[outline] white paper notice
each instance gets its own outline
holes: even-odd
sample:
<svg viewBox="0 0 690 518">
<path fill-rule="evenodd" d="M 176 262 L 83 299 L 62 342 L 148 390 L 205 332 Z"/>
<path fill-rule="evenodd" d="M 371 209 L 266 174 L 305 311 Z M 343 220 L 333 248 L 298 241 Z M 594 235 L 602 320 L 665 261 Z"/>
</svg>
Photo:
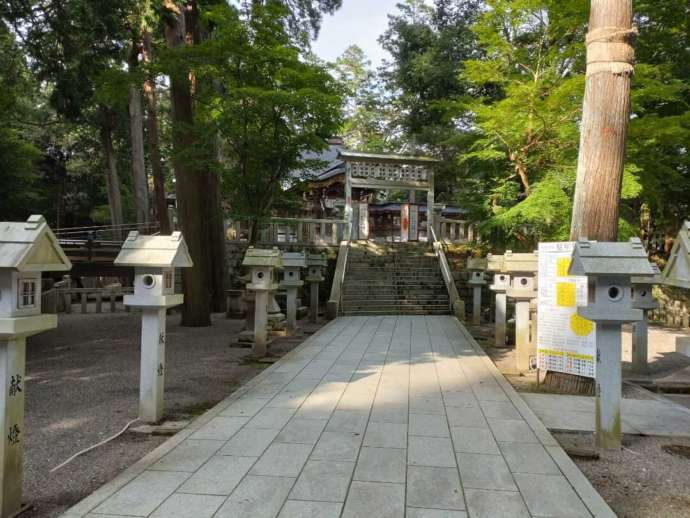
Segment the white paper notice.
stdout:
<svg viewBox="0 0 690 518">
<path fill-rule="evenodd" d="M 596 353 L 595 323 L 578 316 L 576 308 L 587 304 L 587 278 L 583 276 L 571 276 L 567 274 L 575 242 L 558 242 L 554 243 L 539 243 L 538 306 L 537 361 L 539 369 L 555 371 L 595 378 Z"/>
</svg>

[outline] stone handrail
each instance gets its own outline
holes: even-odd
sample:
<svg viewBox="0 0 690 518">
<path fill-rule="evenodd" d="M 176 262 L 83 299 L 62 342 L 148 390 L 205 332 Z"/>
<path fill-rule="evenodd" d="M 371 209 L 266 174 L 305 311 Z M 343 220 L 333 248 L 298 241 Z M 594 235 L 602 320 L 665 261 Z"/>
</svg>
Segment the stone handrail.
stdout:
<svg viewBox="0 0 690 518">
<path fill-rule="evenodd" d="M 348 256 L 350 245 L 350 241 L 342 241 L 339 247 L 337 261 L 331 290 L 330 297 L 327 303 L 327 315 L 329 319 L 333 319 L 337 317 L 341 301 L 342 284 L 344 280 Z"/>
<path fill-rule="evenodd" d="M 449 296 L 454 315 L 461 320 L 465 320 L 465 306 L 464 302 L 460 297 L 448 262 L 443 249 L 443 244 L 436 237 L 433 227 L 429 225 L 430 234 L 433 247 L 435 253 L 438 258 L 441 271 Z"/>
<path fill-rule="evenodd" d="M 299 218 L 281 217 L 273 217 L 269 222 L 259 226 L 257 243 L 268 244 L 289 243 L 328 246 L 337 245 L 345 235 L 345 229 L 348 221 L 333 219 Z M 234 221 L 229 224 L 227 235 L 229 241 L 249 241 L 250 226 L 241 221 Z"/>
<path fill-rule="evenodd" d="M 475 237 L 473 224 L 467 221 L 441 217 L 438 221 L 438 226 L 439 232 L 437 237 L 439 241 L 443 242 L 461 244 L 473 241 Z"/>
</svg>

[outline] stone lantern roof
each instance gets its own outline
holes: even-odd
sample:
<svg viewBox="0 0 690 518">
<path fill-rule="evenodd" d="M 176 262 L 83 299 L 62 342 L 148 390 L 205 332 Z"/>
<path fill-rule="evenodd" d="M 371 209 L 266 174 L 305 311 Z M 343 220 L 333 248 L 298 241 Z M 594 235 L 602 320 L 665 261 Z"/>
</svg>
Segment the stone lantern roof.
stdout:
<svg viewBox="0 0 690 518">
<path fill-rule="evenodd" d="M 72 265 L 62 249 L 56 237 L 51 230 L 42 215 L 31 215 L 26 222 L 0 222 L 0 268 L 12 269 L 24 272 L 57 271 L 66 271 L 71 269 Z"/>
<path fill-rule="evenodd" d="M 627 242 L 602 242 L 583 240 L 578 241 L 575 246 L 569 271 L 569 275 L 600 276 L 641 276 L 650 277 L 654 276 L 655 272 L 649 260 L 646 252 L 639 238 L 632 238 Z"/>
<path fill-rule="evenodd" d="M 675 241 L 668 261 L 661 275 L 661 282 L 667 285 L 690 289 L 690 221 L 685 221 Z"/>
<path fill-rule="evenodd" d="M 173 267 L 192 267 L 193 263 L 186 244 L 181 232 L 174 232 L 170 235 L 142 235 L 135 231 L 130 232 L 114 262 L 115 265 L 125 266 L 166 268 Z"/>
</svg>

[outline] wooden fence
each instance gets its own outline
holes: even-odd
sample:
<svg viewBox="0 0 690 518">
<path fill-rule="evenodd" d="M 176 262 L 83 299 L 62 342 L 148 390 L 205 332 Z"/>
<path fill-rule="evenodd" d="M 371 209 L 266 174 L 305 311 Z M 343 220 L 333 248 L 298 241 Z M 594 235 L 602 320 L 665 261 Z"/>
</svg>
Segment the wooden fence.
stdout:
<svg viewBox="0 0 690 518">
<path fill-rule="evenodd" d="M 42 312 L 47 313 L 71 313 L 76 300 L 81 313 L 87 313 L 89 308 L 89 301 L 95 301 L 95 313 L 102 313 L 104 301 L 108 304 L 110 312 L 114 313 L 119 309 L 129 311 L 128 307 L 118 303 L 124 295 L 134 292 L 132 287 L 123 287 L 118 283 L 114 283 L 101 287 L 89 287 L 85 288 L 73 287 L 71 276 L 65 275 L 62 281 L 57 282 L 50 288 L 42 292 L 41 296 Z"/>
</svg>

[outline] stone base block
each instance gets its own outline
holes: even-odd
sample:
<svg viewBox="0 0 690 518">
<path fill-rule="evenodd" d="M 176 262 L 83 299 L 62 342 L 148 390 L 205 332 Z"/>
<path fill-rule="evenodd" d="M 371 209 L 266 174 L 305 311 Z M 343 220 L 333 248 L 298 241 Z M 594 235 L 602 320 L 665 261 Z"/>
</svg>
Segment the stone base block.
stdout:
<svg viewBox="0 0 690 518">
<path fill-rule="evenodd" d="M 676 352 L 684 355 L 690 357 L 690 337 L 686 337 L 678 336 L 676 339 Z"/>
</svg>

